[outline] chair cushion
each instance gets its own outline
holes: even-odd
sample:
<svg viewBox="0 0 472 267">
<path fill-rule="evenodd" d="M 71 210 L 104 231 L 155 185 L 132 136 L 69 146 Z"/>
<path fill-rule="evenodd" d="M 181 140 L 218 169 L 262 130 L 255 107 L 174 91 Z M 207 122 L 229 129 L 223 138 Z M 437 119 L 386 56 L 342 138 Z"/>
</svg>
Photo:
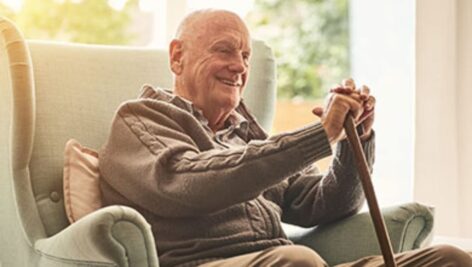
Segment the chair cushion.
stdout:
<svg viewBox="0 0 472 267">
<path fill-rule="evenodd" d="M 100 208 L 102 204 L 101 192 L 99 186 L 98 153 L 92 149 L 82 146 L 77 140 L 71 139 L 66 144 L 64 154 L 64 174 L 63 179 L 65 207 L 69 222 L 72 223 L 78 220 L 84 216 Z"/>
</svg>

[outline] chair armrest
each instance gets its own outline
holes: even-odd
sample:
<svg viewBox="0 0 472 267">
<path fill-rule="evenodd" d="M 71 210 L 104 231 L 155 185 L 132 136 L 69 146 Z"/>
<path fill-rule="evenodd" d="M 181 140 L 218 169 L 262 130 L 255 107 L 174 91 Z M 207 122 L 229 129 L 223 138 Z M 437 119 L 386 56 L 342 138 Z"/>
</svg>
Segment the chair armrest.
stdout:
<svg viewBox="0 0 472 267">
<path fill-rule="evenodd" d="M 309 229 L 304 229 L 292 234 L 291 239 L 296 243 L 308 246 L 316 251 L 326 260 L 329 265 L 333 265 L 353 261 L 362 257 L 373 255 L 381 255 L 381 253 L 371 218 L 369 213 L 365 212 L 353 216 L 337 222 Z M 417 248 L 425 244 L 424 240 L 430 240 L 431 231 L 433 226 L 433 209 L 417 203 L 409 203 L 404 205 L 381 209 L 388 230 L 394 252 L 396 253 Z"/>
<path fill-rule="evenodd" d="M 131 208 L 123 206 L 110 206 L 96 211 L 84 217 L 57 234 L 49 238 L 41 239 L 35 242 L 35 251 L 41 255 L 40 266 L 144 266 L 159 266 L 156 251 L 154 240 L 149 225 L 145 220 L 138 212 Z"/>
</svg>

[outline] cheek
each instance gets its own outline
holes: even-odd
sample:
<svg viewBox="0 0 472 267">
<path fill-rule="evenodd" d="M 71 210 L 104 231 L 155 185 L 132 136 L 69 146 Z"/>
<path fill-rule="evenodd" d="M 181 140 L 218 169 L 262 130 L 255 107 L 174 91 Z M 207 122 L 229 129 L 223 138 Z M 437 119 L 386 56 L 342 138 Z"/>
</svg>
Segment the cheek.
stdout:
<svg viewBox="0 0 472 267">
<path fill-rule="evenodd" d="M 243 88 L 244 87 L 245 87 L 247 83 L 249 76 L 249 68 L 246 73 L 242 75 Z"/>
<path fill-rule="evenodd" d="M 196 65 L 197 65 L 200 70 L 206 70 L 206 71 L 211 69 L 214 61 L 210 55 L 206 55 L 208 56 L 203 56 L 198 60 Z"/>
<path fill-rule="evenodd" d="M 248 73 L 247 73 L 243 75 L 242 78 L 242 86 L 240 90 L 240 94 L 242 95 L 242 94 L 246 88 L 248 79 Z"/>
</svg>

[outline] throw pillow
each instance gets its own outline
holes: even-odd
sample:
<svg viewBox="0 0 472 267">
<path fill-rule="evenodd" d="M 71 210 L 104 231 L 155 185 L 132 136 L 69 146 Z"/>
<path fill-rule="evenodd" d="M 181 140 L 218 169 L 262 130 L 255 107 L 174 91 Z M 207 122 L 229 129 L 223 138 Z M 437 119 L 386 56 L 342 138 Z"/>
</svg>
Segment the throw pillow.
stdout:
<svg viewBox="0 0 472 267">
<path fill-rule="evenodd" d="M 68 219 L 72 223 L 78 220 L 84 216 L 102 207 L 102 200 L 99 185 L 98 152 L 83 146 L 77 141 L 72 139 L 66 143 L 64 155 L 64 174 L 63 178 L 64 192 L 64 199 L 65 207 Z"/>
</svg>

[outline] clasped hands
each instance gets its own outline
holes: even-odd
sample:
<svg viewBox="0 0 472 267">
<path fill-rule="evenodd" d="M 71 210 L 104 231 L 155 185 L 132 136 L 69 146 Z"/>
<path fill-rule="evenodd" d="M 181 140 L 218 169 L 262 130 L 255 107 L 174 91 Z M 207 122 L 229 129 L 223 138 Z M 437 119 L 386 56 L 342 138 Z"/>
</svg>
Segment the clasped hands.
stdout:
<svg viewBox="0 0 472 267">
<path fill-rule="evenodd" d="M 351 113 L 354 118 L 356 125 L 363 127 L 362 135 L 360 136 L 361 140 L 367 140 L 371 135 L 374 116 L 375 98 L 370 95 L 370 89 L 364 85 L 357 89 L 354 82 L 352 79 L 346 79 L 338 86 L 331 89 L 324 107 L 315 107 L 312 111 L 315 115 L 319 117 L 331 144 L 333 144 L 345 138 L 345 135 L 343 127 L 347 114 Z"/>
</svg>

